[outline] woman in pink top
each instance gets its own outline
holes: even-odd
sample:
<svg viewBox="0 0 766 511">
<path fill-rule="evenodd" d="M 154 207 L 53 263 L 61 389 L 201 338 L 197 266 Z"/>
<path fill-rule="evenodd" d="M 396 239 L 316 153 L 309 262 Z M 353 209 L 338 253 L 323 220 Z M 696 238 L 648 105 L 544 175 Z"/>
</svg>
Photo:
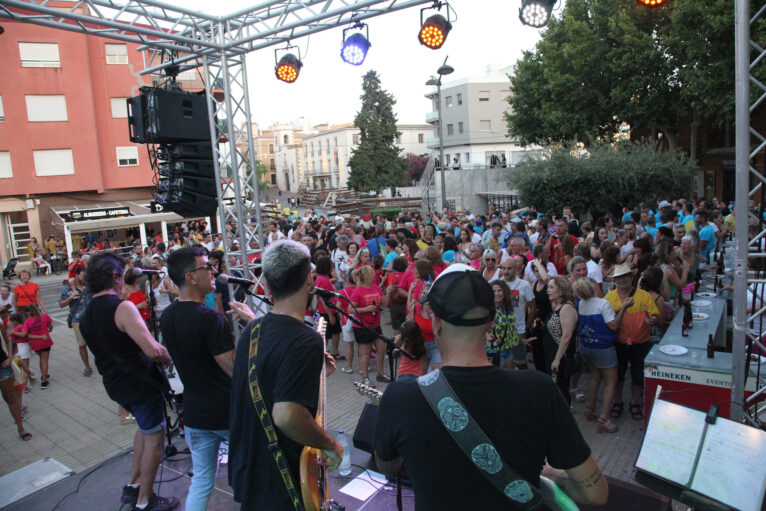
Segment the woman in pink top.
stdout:
<svg viewBox="0 0 766 511">
<path fill-rule="evenodd" d="M 369 381 L 368 366 L 373 342 L 375 342 L 377 350 L 376 364 L 377 368 L 376 381 L 387 382 L 391 380 L 384 374 L 385 344 L 379 336 L 383 334 L 380 327 L 381 306 L 388 306 L 389 295 L 384 293 L 375 282 L 375 273 L 371 266 L 363 266 L 353 271 L 353 275 L 358 284 L 351 296 L 351 310 L 359 314 L 359 319 L 366 328 L 361 328 L 354 324 L 354 334 L 356 342 L 359 346 L 359 356 L 360 368 L 365 384 L 375 386 Z"/>
<path fill-rule="evenodd" d="M 325 300 L 321 297 L 317 297 L 317 312 L 327 321 L 325 335 L 328 350 L 336 360 L 345 360 L 345 357 L 339 354 L 339 342 L 341 330 L 341 325 L 338 313 L 328 307 Z M 316 262 L 316 278 L 314 284 L 315 288 L 323 289 L 329 291 L 334 292 L 335 288 L 331 280 L 332 262 L 329 256 L 320 256 Z M 329 302 L 337 303 L 337 300 L 333 299 Z"/>
<path fill-rule="evenodd" d="M 414 321 L 405 321 L 401 326 L 401 333 L 396 335 L 395 343 L 405 351 L 414 356 L 414 360 L 402 355 L 396 378 L 400 381 L 414 381 L 417 377 L 422 376 L 428 363 L 426 345 L 422 334 L 418 324 Z"/>
<path fill-rule="evenodd" d="M 37 353 L 40 358 L 41 382 L 40 386 L 43 390 L 47 389 L 49 385 L 48 378 L 48 366 L 51 346 L 54 345 L 49 333 L 53 330 L 53 323 L 51 318 L 45 313 L 41 313 L 35 304 L 28 306 L 30 314 L 29 318 L 24 322 L 24 330 L 27 334 L 29 341 L 31 350 Z"/>
</svg>

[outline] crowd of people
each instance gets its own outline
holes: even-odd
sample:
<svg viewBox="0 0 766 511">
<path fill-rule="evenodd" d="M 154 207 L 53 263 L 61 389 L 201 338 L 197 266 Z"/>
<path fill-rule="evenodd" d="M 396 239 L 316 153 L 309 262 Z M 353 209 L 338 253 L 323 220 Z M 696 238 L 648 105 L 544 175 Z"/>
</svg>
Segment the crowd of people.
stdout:
<svg viewBox="0 0 766 511">
<path fill-rule="evenodd" d="M 173 509 L 178 501 L 155 496 L 152 491 L 162 440 L 161 392 L 151 382 L 162 384 L 153 362 L 174 363 L 184 384 L 187 437 L 195 469 L 186 509 L 204 509 L 212 489 L 219 441 L 232 439 L 229 473 L 236 499 L 250 509 L 280 509 L 289 491 L 267 505 L 261 503 L 276 472 L 266 440 L 248 441 L 258 427 L 250 377 L 252 347 L 262 335 L 257 377 L 274 425 L 290 439 L 281 441 L 292 471 L 303 444 L 325 449 L 328 458 L 337 462 L 343 454 L 336 440 L 312 426 L 318 392 L 310 382 L 324 364 L 350 374 L 358 370 L 363 384 L 413 381 L 446 367 L 445 377 L 459 386 L 473 379 L 449 369 L 475 361 L 476 349 L 462 352 L 455 338 L 480 336 L 482 366 L 525 375 L 519 382 L 543 394 L 553 388 L 570 412 L 579 401 L 599 433 L 614 433 L 625 408 L 624 383 L 630 370 L 628 413 L 632 420 L 642 420 L 643 362 L 653 341 L 661 339 L 682 289 L 699 277 L 700 265 L 714 259 L 721 240 L 734 230 L 734 216 L 725 203 L 682 200 L 629 206 L 620 218 L 610 214 L 581 223 L 569 207 L 545 215 L 532 206 L 512 212 L 491 208 L 485 216 L 463 211 L 386 216 L 320 216 L 310 209 L 301 217 L 294 212 L 267 223 L 263 240 L 251 239 L 251 262 L 259 262 L 274 306 L 268 315 L 256 314 L 242 303 L 243 293 L 236 285 L 234 296 L 214 276 L 243 261 L 225 259 L 222 248 L 238 249 L 235 227 L 213 236 L 204 221 L 172 225 L 169 243 L 152 239 L 145 248 L 134 240 L 117 252 L 95 242 L 90 253 L 73 252 L 58 306 L 69 309 L 68 323 L 75 333 L 86 376 L 90 376 L 89 349 L 108 393 L 137 425 L 131 481 L 123 488 L 123 501 L 139 509 Z M 37 377 L 29 366 L 30 351 L 39 355 L 41 388 L 47 388 L 52 323 L 29 270 L 21 270 L 17 287 L 0 289 L 0 306 L 7 324 L 0 383 L 23 440 L 30 437 L 22 425 L 21 392 L 8 387 L 10 357 L 16 353 L 30 382 Z M 570 457 L 552 456 L 559 468 L 587 471 L 568 474 L 592 478 L 601 485 L 600 473 L 579 439 Z M 383 464 L 396 458 L 396 437 L 404 433 L 390 418 L 401 415 L 403 408 L 385 414 L 376 450 Z M 387 374 L 387 357 L 394 355 L 383 340 L 383 327 L 390 325 L 397 346 L 414 357 L 397 360 L 395 374 Z M 326 357 L 302 323 L 317 316 L 326 318 Z M 567 414 L 559 440 L 580 436 Z M 248 326 L 236 344 L 232 334 L 233 320 Z M 396 386 L 409 407 L 423 403 Z M 469 297 L 486 310 L 474 319 Z M 582 371 L 590 373 L 588 389 L 579 387 Z M 296 346 L 289 347 L 283 339 L 293 336 Z M 588 495 L 583 501 L 599 500 L 603 495 Z M 505 372 L 490 374 L 503 381 Z M 601 407 L 597 405 L 602 380 Z"/>
</svg>

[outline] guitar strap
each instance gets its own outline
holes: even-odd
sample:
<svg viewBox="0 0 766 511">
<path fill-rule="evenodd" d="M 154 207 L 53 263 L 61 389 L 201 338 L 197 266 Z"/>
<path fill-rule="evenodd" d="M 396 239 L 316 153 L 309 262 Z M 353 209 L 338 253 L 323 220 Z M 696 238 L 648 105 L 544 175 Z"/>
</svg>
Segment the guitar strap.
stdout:
<svg viewBox="0 0 766 511">
<path fill-rule="evenodd" d="M 269 411 L 261 394 L 257 378 L 256 364 L 262 321 L 256 321 L 252 326 L 249 345 L 248 370 L 249 389 L 256 413 L 260 420 L 267 439 L 269 449 L 280 473 L 286 490 L 292 503 L 294 511 L 304 511 L 303 503 L 292 477 L 288 466 L 286 457 L 279 443 L 276 431 L 272 422 Z"/>
<path fill-rule="evenodd" d="M 455 442 L 489 482 L 516 505 L 518 509 L 529 511 L 539 511 L 548 509 L 539 490 L 529 483 L 501 458 L 497 450 L 476 421 L 470 415 L 440 370 L 436 370 L 418 378 L 418 386 L 432 409 Z"/>
</svg>

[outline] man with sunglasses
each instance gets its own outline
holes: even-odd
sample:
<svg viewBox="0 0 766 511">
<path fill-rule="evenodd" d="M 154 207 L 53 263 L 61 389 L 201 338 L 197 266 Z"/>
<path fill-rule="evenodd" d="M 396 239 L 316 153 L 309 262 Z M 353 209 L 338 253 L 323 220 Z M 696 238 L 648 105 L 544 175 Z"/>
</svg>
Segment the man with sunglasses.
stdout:
<svg viewBox="0 0 766 511">
<path fill-rule="evenodd" d="M 218 452 L 221 441 L 229 439 L 229 406 L 231 390 L 234 354 L 233 339 L 228 320 L 219 311 L 204 305 L 206 295 L 214 290 L 215 271 L 203 247 L 186 247 L 175 251 L 169 256 L 168 265 L 169 276 L 179 289 L 179 298 L 164 310 L 160 325 L 164 341 L 173 360 L 184 387 L 184 422 L 187 443 L 191 452 L 194 473 L 186 502 L 186 511 L 204 511 L 213 488 L 218 465 Z"/>
</svg>

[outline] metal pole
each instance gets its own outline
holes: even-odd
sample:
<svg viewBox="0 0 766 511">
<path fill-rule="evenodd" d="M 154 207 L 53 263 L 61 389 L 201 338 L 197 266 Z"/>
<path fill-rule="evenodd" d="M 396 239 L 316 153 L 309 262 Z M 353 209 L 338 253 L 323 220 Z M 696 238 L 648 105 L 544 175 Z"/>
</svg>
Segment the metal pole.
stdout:
<svg viewBox="0 0 766 511">
<path fill-rule="evenodd" d="M 441 191 L 442 205 L 441 203 L 442 210 L 447 207 L 446 187 L 445 180 L 445 159 L 444 161 L 443 128 L 442 103 L 441 90 L 441 77 L 440 75 L 437 84 L 438 111 L 439 119 L 439 134 L 441 173 Z"/>
<path fill-rule="evenodd" d="M 732 378 L 732 387 L 731 400 L 738 404 L 744 404 L 746 319 L 747 295 L 746 291 L 748 262 L 748 226 L 749 182 L 750 122 L 749 105 L 750 93 L 749 76 L 750 52 L 749 43 L 750 35 L 749 0 L 736 0 L 735 9 L 735 40 L 736 154 L 735 223 L 735 232 L 737 241 L 734 272 Z M 740 422 L 743 417 L 743 409 L 735 404 L 731 409 L 731 419 Z"/>
</svg>

